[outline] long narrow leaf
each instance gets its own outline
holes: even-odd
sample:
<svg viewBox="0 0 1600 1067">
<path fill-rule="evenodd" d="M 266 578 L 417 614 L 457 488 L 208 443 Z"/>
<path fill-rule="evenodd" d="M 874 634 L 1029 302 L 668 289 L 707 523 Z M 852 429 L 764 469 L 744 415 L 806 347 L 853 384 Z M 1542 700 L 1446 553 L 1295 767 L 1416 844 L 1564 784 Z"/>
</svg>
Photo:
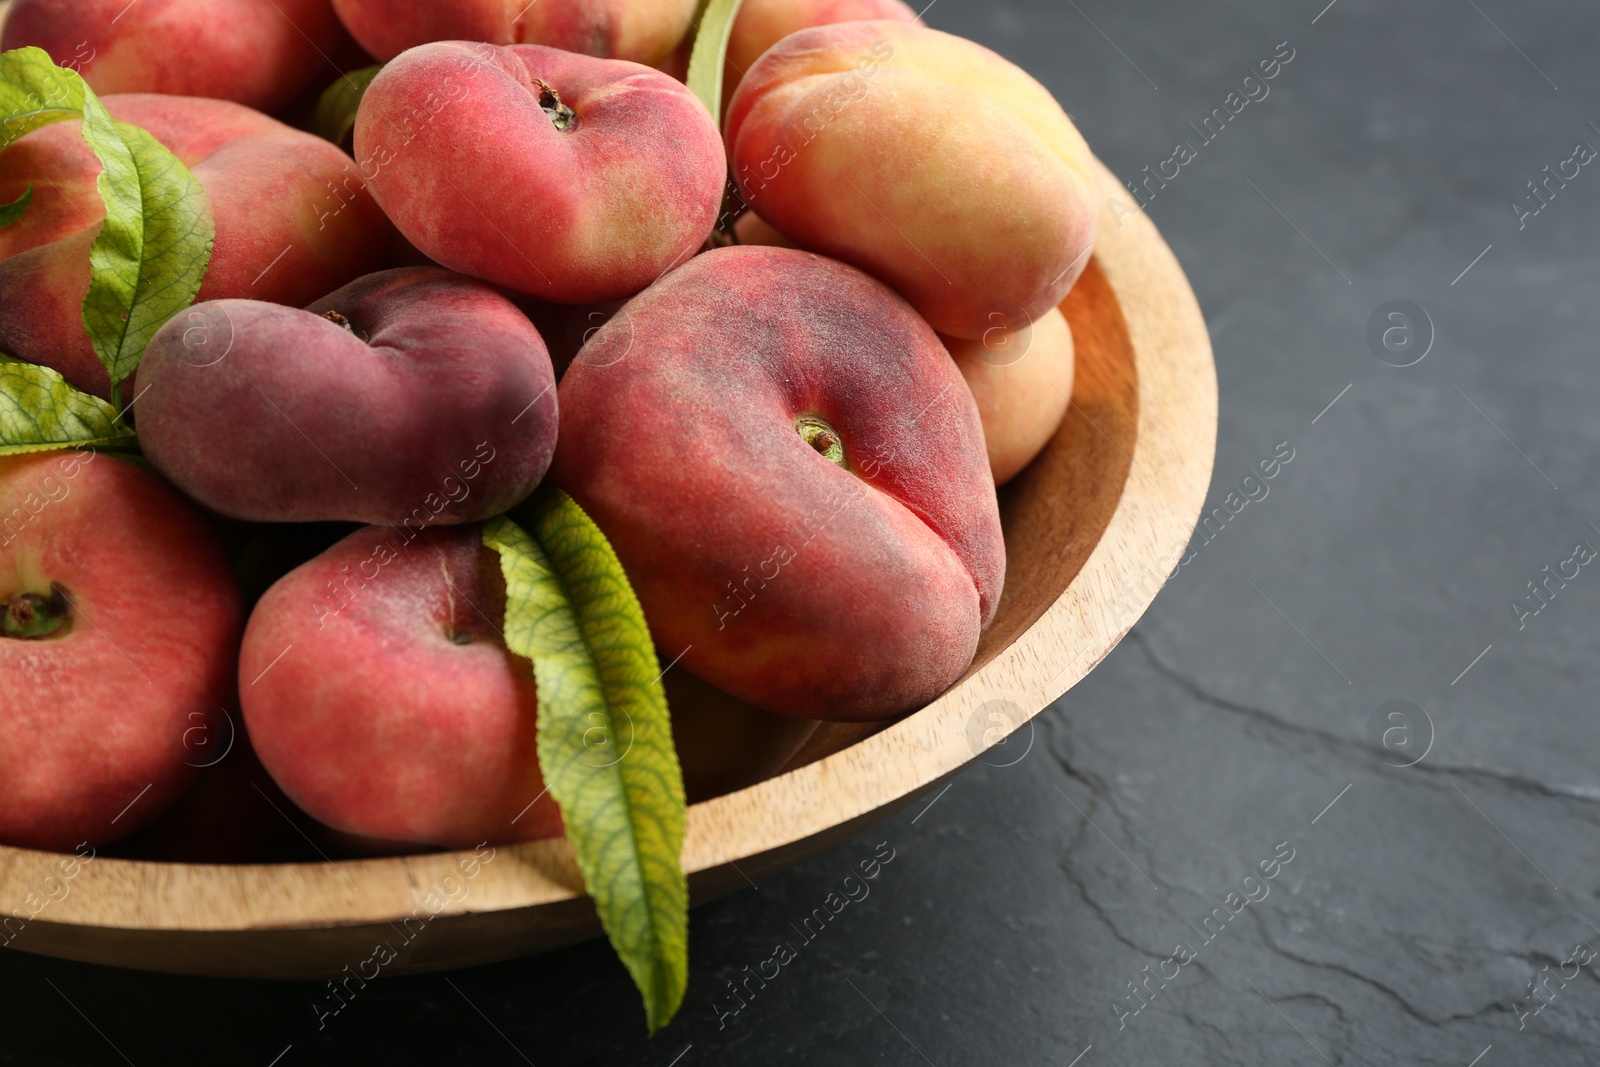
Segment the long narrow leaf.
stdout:
<svg viewBox="0 0 1600 1067">
<path fill-rule="evenodd" d="M 312 128 L 315 133 L 336 145 L 341 145 L 353 127 L 360 102 L 368 86 L 381 69 L 381 65 L 373 65 L 341 75 L 320 96 L 313 115 Z"/>
<path fill-rule="evenodd" d="M 589 517 L 564 493 L 545 489 L 520 513 L 528 529 L 504 517 L 484 525 L 483 542 L 499 552 L 507 589 L 505 632 L 507 647 L 532 661 L 538 692 L 538 744 L 544 781 L 558 804 L 587 887 L 609 939 L 642 993 L 651 1033 L 667 1023 L 680 1005 L 687 982 L 687 886 L 680 862 L 686 819 L 682 778 L 674 747 L 657 657 L 640 606 L 610 545 Z"/>
<path fill-rule="evenodd" d="M 720 128 L 726 50 L 735 19 L 743 0 L 707 0 L 698 19 L 686 77 L 686 84 L 706 106 L 715 124 Z"/>
</svg>

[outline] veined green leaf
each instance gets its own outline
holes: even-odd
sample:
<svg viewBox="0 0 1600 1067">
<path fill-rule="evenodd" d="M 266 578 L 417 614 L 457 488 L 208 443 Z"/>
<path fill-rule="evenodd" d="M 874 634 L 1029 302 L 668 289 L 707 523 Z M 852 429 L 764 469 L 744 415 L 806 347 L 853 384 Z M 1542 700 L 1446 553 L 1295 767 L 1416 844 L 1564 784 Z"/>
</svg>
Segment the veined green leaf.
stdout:
<svg viewBox="0 0 1600 1067">
<path fill-rule="evenodd" d="M 83 305 L 83 315 L 91 340 L 114 386 L 134 372 L 151 337 L 168 319 L 191 304 L 200 287 L 211 256 L 215 229 L 208 198 L 189 170 L 147 131 L 118 121 L 107 138 L 97 119 L 91 134 L 91 114 L 107 117 L 96 99 L 85 111 L 85 131 L 104 163 L 96 184 L 107 207 L 106 221 L 91 249 L 91 283 Z"/>
<path fill-rule="evenodd" d="M 721 111 L 726 51 L 733 24 L 743 0 L 706 0 L 699 12 L 685 83 L 706 106 L 716 126 L 721 129 Z"/>
<path fill-rule="evenodd" d="M 687 885 L 680 861 L 686 821 L 684 793 L 656 654 L 637 599 L 605 536 L 569 496 L 546 488 L 518 513 L 527 529 L 503 516 L 484 525 L 483 542 L 499 552 L 507 589 L 505 636 L 508 648 L 532 661 L 538 692 L 537 736 L 541 769 L 549 792 L 559 805 L 583 877 L 611 943 L 642 993 L 651 1033 L 667 1023 L 680 1006 L 687 982 Z"/>
<path fill-rule="evenodd" d="M 330 85 L 321 95 L 315 109 L 312 126 L 315 133 L 336 145 L 342 145 L 344 139 L 353 127 L 360 102 L 368 86 L 381 69 L 382 65 L 374 65 L 344 74 Z"/>
<path fill-rule="evenodd" d="M 33 130 L 54 122 L 81 117 L 86 97 L 92 95 L 77 72 L 55 66 L 46 52 L 35 46 L 0 53 L 0 125 L 4 131 L 0 144 L 1 150 Z"/>
<path fill-rule="evenodd" d="M 33 196 L 33 187 L 30 185 L 16 200 L 4 205 L 0 205 L 0 228 L 11 225 L 21 219 Z"/>
<path fill-rule="evenodd" d="M 133 446 L 137 439 L 119 417 L 117 411 L 100 398 L 75 390 L 56 371 L 0 355 L 0 455 L 7 455 L 85 447 L 110 448 Z"/>
<path fill-rule="evenodd" d="M 82 309 L 86 331 L 115 388 L 133 372 L 151 336 L 171 316 L 194 301 L 209 263 L 215 231 L 208 198 L 186 167 L 151 135 L 130 125 L 114 121 L 76 72 L 55 66 L 43 50 L 31 47 L 0 53 L 0 122 L 5 132 L 2 147 L 41 125 L 74 117 L 81 119 L 83 135 L 102 165 L 96 186 L 107 211 L 90 252 L 91 282 Z"/>
</svg>

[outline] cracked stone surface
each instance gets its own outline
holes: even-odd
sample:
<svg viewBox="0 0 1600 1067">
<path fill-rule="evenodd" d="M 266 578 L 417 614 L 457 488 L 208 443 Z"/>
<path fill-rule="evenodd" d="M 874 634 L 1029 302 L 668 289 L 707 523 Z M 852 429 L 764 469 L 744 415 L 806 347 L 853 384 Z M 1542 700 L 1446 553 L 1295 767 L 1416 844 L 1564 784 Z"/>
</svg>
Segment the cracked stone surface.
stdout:
<svg viewBox="0 0 1600 1067">
<path fill-rule="evenodd" d="M 1295 57 L 1151 202 L 1150 211 L 1190 274 L 1213 333 L 1221 391 L 1221 429 L 1211 508 L 1282 441 L 1295 457 L 1174 579 L 1125 643 L 1036 723 L 1033 749 L 1013 767 L 972 766 L 927 810 L 919 803 L 848 844 L 692 915 L 691 986 L 678 1021 L 646 1040 L 635 992 L 607 948 L 594 944 L 469 972 L 377 982 L 319 1032 L 310 984 L 206 981 L 135 975 L 0 952 L 0 1064 L 454 1062 L 555 1065 L 956 1065 L 1353 1064 L 1455 1067 L 1600 1063 L 1600 959 L 1575 967 L 1574 946 L 1600 947 L 1600 738 L 1595 707 L 1600 567 L 1585 566 L 1532 616 L 1510 606 L 1582 541 L 1600 549 L 1599 171 L 1588 165 L 1520 228 L 1509 202 L 1581 140 L 1600 148 L 1600 11 L 1580 3 L 1172 0 L 941 0 L 927 21 L 985 42 L 1035 72 L 1066 104 L 1109 167 L 1126 180 L 1152 170 L 1284 40 Z M 896 850 L 866 899 L 850 905 L 734 1015 L 726 988 L 772 951 L 879 841 Z M 1367 347 L 1368 318 L 1397 298 L 1422 305 L 1436 333 L 1426 359 L 1403 369 L 1381 363 Z M 1414 767 L 1373 745 L 1368 721 L 1392 699 L 1424 710 L 1433 744 Z M 1259 865 L 1289 851 L 1268 880 Z"/>
</svg>

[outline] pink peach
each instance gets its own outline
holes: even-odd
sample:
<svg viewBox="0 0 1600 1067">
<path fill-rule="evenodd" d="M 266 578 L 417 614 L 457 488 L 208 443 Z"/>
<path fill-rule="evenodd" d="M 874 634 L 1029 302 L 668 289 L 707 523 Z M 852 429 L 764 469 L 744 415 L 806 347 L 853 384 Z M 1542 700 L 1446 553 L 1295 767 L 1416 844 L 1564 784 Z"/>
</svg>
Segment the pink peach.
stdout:
<svg viewBox="0 0 1600 1067">
<path fill-rule="evenodd" d="M 507 650 L 500 635 L 506 595 L 497 553 L 483 546 L 478 525 L 433 528 L 409 536 L 386 527 L 364 527 L 281 579 L 261 598 L 249 620 L 241 654 L 243 715 L 256 751 L 277 784 L 307 813 L 336 830 L 367 837 L 454 847 L 538 839 L 562 834 L 559 810 L 544 788 L 536 748 L 537 698 L 531 665 Z"/>
<path fill-rule="evenodd" d="M 385 61 L 410 48 L 433 42 L 455 40 L 482 41 L 497 45 L 529 44 L 546 46 L 602 58 L 621 59 L 652 65 L 665 61 L 689 31 L 694 4 L 682 0 L 546 0 L 530 3 L 523 0 L 423 0 L 333 0 L 335 9 L 352 34 L 373 55 Z"/>
<path fill-rule="evenodd" d="M 736 246 L 699 255 L 632 300 L 587 342 L 560 384 L 563 425 L 551 477 L 583 506 L 609 538 L 631 579 L 657 642 L 699 678 L 757 706 L 780 714 L 829 719 L 879 719 L 920 706 L 947 688 L 968 666 L 1001 592 L 1005 555 L 979 415 L 958 371 L 933 331 L 892 291 L 854 268 L 803 251 Z"/>
<path fill-rule="evenodd" d="M 45 49 L 57 64 L 77 70 L 97 94 L 155 93 L 223 99 L 265 110 L 275 110 L 315 81 L 331 82 L 338 72 L 328 58 L 342 51 L 348 40 L 328 0 L 70 0 L 14 0 L 0 39 L 0 50 L 34 45 Z"/>
<path fill-rule="evenodd" d="M 191 782 L 201 762 L 187 746 L 196 731 L 209 730 L 231 701 L 243 611 L 235 580 L 212 528 L 160 479 L 118 458 L 74 452 L 0 457 L 0 693 L 0 843 L 65 851 L 84 841 L 94 846 L 133 831 L 171 805 Z"/>
<path fill-rule="evenodd" d="M 708 238 L 720 206 L 726 171 L 720 140 L 705 108 L 685 86 L 658 71 L 632 63 L 586 57 L 550 48 L 445 42 L 414 48 L 390 62 L 369 86 L 355 123 L 355 155 L 378 203 L 419 251 L 446 267 L 543 299 L 575 303 L 628 297 L 692 254 Z"/>
</svg>

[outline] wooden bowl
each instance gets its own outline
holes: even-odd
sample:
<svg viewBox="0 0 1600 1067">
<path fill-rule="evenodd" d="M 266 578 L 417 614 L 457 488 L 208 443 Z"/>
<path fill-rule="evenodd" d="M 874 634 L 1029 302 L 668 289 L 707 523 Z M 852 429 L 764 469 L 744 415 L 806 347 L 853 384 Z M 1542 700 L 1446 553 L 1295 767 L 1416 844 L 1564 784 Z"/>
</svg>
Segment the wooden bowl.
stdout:
<svg viewBox="0 0 1600 1067">
<path fill-rule="evenodd" d="M 1210 483 L 1217 415 L 1215 372 L 1204 321 L 1181 268 L 1146 215 L 1106 211 L 1092 262 L 1064 304 L 1078 353 L 1073 403 L 1057 436 L 1038 459 L 1000 494 L 1009 562 L 1005 594 L 971 668 L 959 683 L 930 705 L 894 723 L 824 725 L 783 773 L 749 788 L 690 806 L 683 859 L 695 903 L 723 895 L 833 845 L 911 802 L 998 743 L 1081 679 L 1109 652 L 1152 600 L 1186 544 Z M 397 954 L 385 973 L 419 972 L 497 961 L 596 936 L 602 931 L 565 841 L 497 848 L 489 860 L 461 867 L 473 853 L 441 853 L 335 862 L 264 865 L 200 865 L 97 858 L 63 881 L 57 855 L 0 846 L 0 914 L 33 914 L 9 942 L 13 948 L 64 958 L 157 971 L 220 976 L 325 977 L 362 963 L 384 942 Z"/>
</svg>

